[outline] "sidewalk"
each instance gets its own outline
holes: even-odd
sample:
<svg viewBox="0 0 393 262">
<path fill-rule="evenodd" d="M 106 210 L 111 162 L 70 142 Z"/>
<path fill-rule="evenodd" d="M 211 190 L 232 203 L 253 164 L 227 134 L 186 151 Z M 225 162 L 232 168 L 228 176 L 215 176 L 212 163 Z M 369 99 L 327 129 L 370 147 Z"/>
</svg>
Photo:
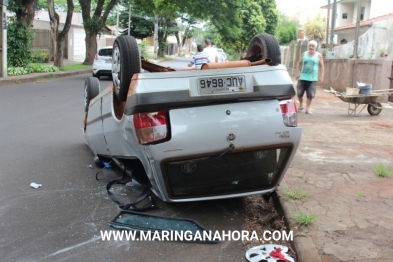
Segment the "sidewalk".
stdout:
<svg viewBox="0 0 393 262">
<path fill-rule="evenodd" d="M 298 114 L 298 126 L 303 128 L 301 143 L 292 163 L 278 190 L 279 201 L 289 222 L 290 229 L 294 231 L 294 241 L 299 261 L 306 262 L 336 262 L 341 261 L 362 262 L 393 261 L 393 177 L 381 177 L 376 174 L 375 167 L 380 164 L 393 171 L 393 108 L 384 108 L 379 116 L 369 116 L 366 107 L 358 117 L 354 117 L 347 114 L 348 104 L 333 95 L 318 88 L 316 97 L 311 106 L 312 116 L 302 112 Z M 300 213 L 317 216 L 315 222 L 309 226 L 300 226 L 291 217 Z M 308 194 L 308 199 L 294 200 L 285 195 L 285 189 L 295 190 L 299 189 Z"/>
<path fill-rule="evenodd" d="M 0 77 L 0 86 L 4 86 L 9 85 L 24 83 L 40 81 L 44 79 L 50 79 L 69 76 L 76 75 L 92 73 L 92 68 L 85 68 L 87 69 L 82 69 L 62 71 L 55 72 L 41 73 L 34 73 L 25 75 L 13 76 L 8 76 L 5 78 Z M 63 63 L 64 65 L 75 64 L 80 64 L 84 61 L 73 61 L 65 59 L 64 58 Z M 48 63 L 53 65 L 53 61 L 52 61 Z"/>
</svg>

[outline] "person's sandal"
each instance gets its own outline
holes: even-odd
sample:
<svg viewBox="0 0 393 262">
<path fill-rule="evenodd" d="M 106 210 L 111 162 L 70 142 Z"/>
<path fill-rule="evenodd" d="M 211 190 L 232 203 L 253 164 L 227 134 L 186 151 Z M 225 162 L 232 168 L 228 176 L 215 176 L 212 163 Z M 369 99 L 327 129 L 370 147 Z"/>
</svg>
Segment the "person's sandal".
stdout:
<svg viewBox="0 0 393 262">
<path fill-rule="evenodd" d="M 310 111 L 306 111 L 306 114 L 314 114 Z"/>
<path fill-rule="evenodd" d="M 304 108 L 302 107 L 298 109 L 298 112 L 302 111 Z"/>
</svg>

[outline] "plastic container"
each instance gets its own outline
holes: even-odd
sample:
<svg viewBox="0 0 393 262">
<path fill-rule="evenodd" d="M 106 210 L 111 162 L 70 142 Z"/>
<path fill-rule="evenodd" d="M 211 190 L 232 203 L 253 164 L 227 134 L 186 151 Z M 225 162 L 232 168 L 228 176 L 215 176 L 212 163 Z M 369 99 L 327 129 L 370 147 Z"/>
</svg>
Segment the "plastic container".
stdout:
<svg viewBox="0 0 393 262">
<path fill-rule="evenodd" d="M 372 92 L 372 84 L 366 84 L 363 86 L 359 86 L 359 94 L 371 94 Z"/>
</svg>

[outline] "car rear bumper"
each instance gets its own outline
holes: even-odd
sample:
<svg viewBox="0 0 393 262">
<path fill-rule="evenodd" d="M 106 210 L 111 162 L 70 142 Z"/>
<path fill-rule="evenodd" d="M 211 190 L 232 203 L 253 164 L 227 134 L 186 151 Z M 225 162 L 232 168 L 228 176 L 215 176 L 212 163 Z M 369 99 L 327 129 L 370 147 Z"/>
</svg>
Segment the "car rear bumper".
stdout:
<svg viewBox="0 0 393 262">
<path fill-rule="evenodd" d="M 274 191 L 283 177 L 298 147 L 301 136 L 301 128 L 288 127 L 283 124 L 283 120 L 278 100 L 268 100 L 178 109 L 169 110 L 170 130 L 170 141 L 154 145 L 142 146 L 146 159 L 144 163 L 155 193 L 165 201 L 172 202 L 197 201 L 236 197 L 254 194 L 264 194 Z M 233 150 L 218 158 L 231 144 L 235 146 Z"/>
</svg>

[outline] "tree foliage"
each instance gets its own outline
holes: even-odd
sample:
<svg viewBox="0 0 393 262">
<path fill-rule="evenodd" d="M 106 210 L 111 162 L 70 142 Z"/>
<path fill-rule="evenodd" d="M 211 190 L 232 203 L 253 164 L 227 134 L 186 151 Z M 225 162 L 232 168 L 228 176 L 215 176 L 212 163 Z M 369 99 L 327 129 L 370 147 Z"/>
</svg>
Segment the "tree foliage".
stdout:
<svg viewBox="0 0 393 262">
<path fill-rule="evenodd" d="M 312 19 L 307 19 L 307 21 L 304 26 L 305 34 L 309 40 L 318 39 L 318 37 L 321 41 L 325 39 L 326 21 L 325 23 L 319 14 L 314 18 Z"/>
<path fill-rule="evenodd" d="M 292 18 L 293 19 L 288 18 L 286 15 L 282 13 L 280 17 L 280 25 L 278 28 L 276 35 L 280 45 L 287 45 L 292 41 L 297 39 L 297 32 L 296 34 L 297 28 L 297 20 Z"/>
<path fill-rule="evenodd" d="M 34 36 L 30 33 L 31 27 L 24 22 L 21 24 L 17 21 L 13 21 L 8 24 L 7 49 L 7 65 L 15 67 L 27 67 L 31 60 L 31 49 Z"/>
<path fill-rule="evenodd" d="M 147 37 L 152 37 L 154 33 L 154 20 L 150 17 L 142 10 L 136 7 L 132 7 L 130 21 L 130 35 L 137 39 L 141 39 L 142 40 Z M 119 17 L 119 27 L 126 29 L 120 33 L 126 35 L 128 34 L 129 6 L 128 8 L 120 12 Z"/>
<path fill-rule="evenodd" d="M 280 17 L 279 13 L 276 8 L 276 1 L 274 0 L 257 0 L 257 2 L 261 7 L 263 16 L 266 21 L 266 27 L 264 32 L 270 34 L 275 35 L 276 30 L 279 23 L 279 19 Z"/>
<path fill-rule="evenodd" d="M 67 12 L 68 8 L 67 0 L 54 0 L 54 7 L 55 11 L 60 12 Z M 49 6 L 47 0 L 39 0 L 38 3 L 36 10 L 48 10 L 49 8 Z M 73 4 L 74 8 L 73 12 L 81 12 L 81 9 L 79 4 L 77 1 L 73 1 Z"/>
<path fill-rule="evenodd" d="M 25 23 L 29 26 L 31 25 L 34 19 L 35 12 L 38 2 L 38 0 L 9 0 L 8 10 L 15 13 L 17 21 L 21 27 L 23 23 Z"/>
</svg>

